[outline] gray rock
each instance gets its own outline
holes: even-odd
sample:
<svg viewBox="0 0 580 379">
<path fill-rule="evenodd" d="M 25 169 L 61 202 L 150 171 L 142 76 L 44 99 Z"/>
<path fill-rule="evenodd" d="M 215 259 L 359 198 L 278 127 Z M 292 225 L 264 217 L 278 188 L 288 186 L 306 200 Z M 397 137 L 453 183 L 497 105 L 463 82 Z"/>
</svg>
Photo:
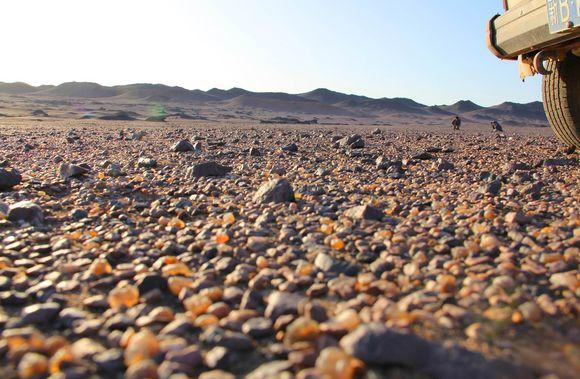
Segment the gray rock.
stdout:
<svg viewBox="0 0 580 379">
<path fill-rule="evenodd" d="M 93 361 L 95 362 L 99 369 L 108 372 L 114 372 L 122 370 L 125 368 L 124 363 L 123 351 L 119 349 L 110 349 L 103 352 L 97 354 L 93 357 Z"/>
<path fill-rule="evenodd" d="M 81 320 L 86 319 L 89 313 L 79 308 L 74 308 L 73 307 L 62 309 L 59 313 L 59 319 L 62 324 L 70 328 L 76 320 Z"/>
<path fill-rule="evenodd" d="M 147 274 L 138 279 L 137 284 L 136 282 L 140 295 L 142 296 L 147 293 L 156 289 L 160 290 L 162 292 L 166 292 L 168 289 L 168 283 L 167 278 L 157 274 Z"/>
<path fill-rule="evenodd" d="M 75 220 L 80 220 L 84 218 L 88 217 L 88 212 L 85 210 L 79 209 L 75 209 L 70 212 L 70 217 Z"/>
<path fill-rule="evenodd" d="M 385 214 L 382 211 L 376 208 L 369 205 L 359 205 L 361 206 L 356 206 L 349 209 L 345 211 L 344 215 L 352 219 L 359 220 L 381 220 Z"/>
<path fill-rule="evenodd" d="M 261 185 L 257 192 L 255 194 L 253 198 L 254 202 L 260 203 L 262 204 L 274 202 L 274 203 L 293 202 L 295 201 L 294 192 L 292 187 L 288 181 L 282 178 L 271 180 Z"/>
<path fill-rule="evenodd" d="M 202 357 L 201 350 L 197 346 L 193 345 L 180 350 L 169 351 L 164 358 L 168 361 L 185 365 L 186 366 L 192 368 L 196 367 L 202 363 Z"/>
<path fill-rule="evenodd" d="M 188 152 L 193 151 L 195 150 L 193 145 L 187 140 L 180 140 L 172 146 L 172 150 L 175 152 Z"/>
<path fill-rule="evenodd" d="M 0 191 L 13 189 L 11 188 L 21 183 L 22 179 L 20 172 L 16 169 L 8 169 L 0 168 Z"/>
<path fill-rule="evenodd" d="M 357 275 L 361 268 L 346 261 L 337 260 L 324 253 L 321 253 L 316 256 L 314 263 L 315 267 L 319 269 L 324 272 L 331 272 L 341 274 L 341 273 L 350 276 Z"/>
<path fill-rule="evenodd" d="M 395 179 L 401 179 L 405 176 L 405 172 L 400 165 L 391 165 L 386 169 L 385 173 L 388 178 Z"/>
<path fill-rule="evenodd" d="M 282 150 L 289 152 L 297 152 L 298 150 L 298 146 L 294 143 L 292 143 L 287 145 L 283 147 L 282 146 Z"/>
<path fill-rule="evenodd" d="M 448 347 L 427 341 L 413 334 L 409 334 L 389 329 L 382 324 L 375 323 L 361 326 L 341 339 L 340 345 L 348 353 L 370 365 L 385 366 L 402 366 L 416 368 L 435 378 L 468 378 L 472 379 L 497 378 L 528 378 L 533 376 L 525 369 L 503 361 L 489 360 L 478 354 L 457 346 Z"/>
<path fill-rule="evenodd" d="M 216 162 L 205 162 L 194 165 L 187 170 L 187 175 L 190 177 L 218 177 L 223 176 L 227 174 L 232 171 L 232 168 L 227 166 L 222 165 Z"/>
<path fill-rule="evenodd" d="M 321 253 L 316 256 L 314 263 L 315 266 L 322 271 L 327 272 L 332 271 L 336 263 L 333 258 L 326 254 L 322 253 Z"/>
<path fill-rule="evenodd" d="M 53 321 L 60 312 L 61 306 L 57 303 L 46 303 L 42 304 L 36 304 L 25 307 L 22 311 L 21 317 L 24 324 L 36 324 L 49 323 Z"/>
<path fill-rule="evenodd" d="M 353 134 L 353 135 L 346 137 L 343 138 L 337 141 L 339 147 L 345 148 L 358 149 L 363 148 L 365 147 L 365 143 L 361 136 L 357 134 Z"/>
<path fill-rule="evenodd" d="M 58 171 L 59 171 L 59 175 L 62 179 L 77 178 L 81 177 L 85 175 L 89 172 L 88 168 L 80 165 L 70 164 L 64 162 L 60 164 Z"/>
<path fill-rule="evenodd" d="M 175 319 L 175 320 L 166 325 L 160 332 L 161 335 L 182 335 L 189 332 L 192 327 L 192 325 L 190 321 L 186 319 Z"/>
<path fill-rule="evenodd" d="M 137 162 L 137 164 L 139 167 L 146 168 L 153 168 L 157 167 L 157 162 L 155 159 L 147 157 L 140 157 Z"/>
<path fill-rule="evenodd" d="M 260 317 L 256 317 L 248 320 L 242 326 L 242 331 L 249 336 L 255 339 L 263 338 L 268 336 L 272 334 L 274 330 L 273 329 L 271 320 L 264 318 Z"/>
<path fill-rule="evenodd" d="M 479 180 L 481 181 L 485 181 L 489 182 L 493 181 L 497 179 L 497 175 L 493 173 L 486 171 L 481 171 L 479 174 Z"/>
<path fill-rule="evenodd" d="M 300 302 L 303 298 L 301 296 L 291 293 L 281 292 L 277 291 L 270 294 L 267 299 L 267 306 L 264 315 L 272 320 L 276 320 L 279 316 L 287 314 L 297 314 L 298 310 L 298 306 Z"/>
<path fill-rule="evenodd" d="M 8 212 L 7 216 L 9 220 L 13 222 L 17 222 L 21 221 L 30 223 L 34 225 L 41 225 L 44 221 L 44 217 L 42 209 L 39 205 L 33 202 L 29 201 L 21 201 L 10 206 Z"/>
<path fill-rule="evenodd" d="M 440 159 L 439 159 L 435 167 L 437 171 L 443 171 L 454 170 L 455 167 L 453 163 Z"/>
<path fill-rule="evenodd" d="M 375 164 L 377 168 L 383 170 L 388 168 L 396 164 L 397 163 L 390 160 L 384 156 L 380 155 L 375 161 Z"/>
<path fill-rule="evenodd" d="M 500 180 L 494 180 L 492 181 L 486 185 L 480 188 L 479 192 L 484 194 L 489 195 L 495 196 L 499 194 L 500 190 L 501 190 L 502 184 Z"/>
<path fill-rule="evenodd" d="M 411 155 L 411 159 L 420 160 L 429 160 L 434 158 L 434 156 L 430 153 L 427 151 L 420 151 Z"/>
<path fill-rule="evenodd" d="M 254 348 L 254 343 L 250 338 L 241 333 L 229 331 L 217 326 L 212 326 L 204 330 L 200 336 L 200 340 L 206 344 L 220 346 L 235 350 L 249 350 Z"/>
<path fill-rule="evenodd" d="M 112 177 L 119 177 L 123 175 L 123 173 L 120 165 L 113 163 L 107 167 L 106 175 Z"/>
</svg>

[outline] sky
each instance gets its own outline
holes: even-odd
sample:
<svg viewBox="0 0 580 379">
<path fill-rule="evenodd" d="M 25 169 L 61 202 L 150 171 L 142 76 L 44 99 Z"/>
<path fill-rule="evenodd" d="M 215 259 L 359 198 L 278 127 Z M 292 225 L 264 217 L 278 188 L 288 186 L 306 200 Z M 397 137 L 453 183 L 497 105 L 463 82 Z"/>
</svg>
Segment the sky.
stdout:
<svg viewBox="0 0 580 379">
<path fill-rule="evenodd" d="M 526 102 L 540 100 L 540 78 L 528 78 L 524 84 L 519 78 L 516 63 L 498 60 L 486 48 L 485 31 L 488 18 L 502 10 L 502 0 L 148 0 L 0 0 L 0 34 L 2 38 L 0 61 L 0 82 L 23 81 L 34 85 L 55 84 L 71 81 L 88 81 L 108 85 L 139 83 L 159 83 L 191 89 L 200 89 L 241 87 L 253 91 L 277 91 L 301 93 L 320 88 L 375 97 L 408 97 L 425 104 L 450 104 L 467 98 L 487 107 L 505 101 Z"/>
</svg>

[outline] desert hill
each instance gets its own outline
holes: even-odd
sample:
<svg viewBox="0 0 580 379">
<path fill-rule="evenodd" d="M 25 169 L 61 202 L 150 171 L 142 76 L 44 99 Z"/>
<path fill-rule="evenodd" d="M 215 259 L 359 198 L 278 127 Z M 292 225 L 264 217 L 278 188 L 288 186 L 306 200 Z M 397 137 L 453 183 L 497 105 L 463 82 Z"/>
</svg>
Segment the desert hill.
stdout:
<svg viewBox="0 0 580 379">
<path fill-rule="evenodd" d="M 116 96 L 118 92 L 113 88 L 100 85 L 100 84 L 88 82 L 67 82 L 54 87 L 42 90 L 37 90 L 36 93 L 40 95 L 50 95 L 62 97 L 77 98 L 102 98 Z"/>
<path fill-rule="evenodd" d="M 461 114 L 465 113 L 479 110 L 483 108 L 482 106 L 476 104 L 471 101 L 467 100 L 461 100 L 451 105 L 444 105 L 439 107 L 444 110 L 453 114 Z"/>
<path fill-rule="evenodd" d="M 468 100 L 463 100 L 451 105 L 428 106 L 407 98 L 372 98 L 365 96 L 338 92 L 323 88 L 300 94 L 291 94 L 280 92 L 254 92 L 235 87 L 227 90 L 215 88 L 205 91 L 197 89 L 191 90 L 182 87 L 143 83 L 113 86 L 104 86 L 97 83 L 83 82 L 73 82 L 63 83 L 57 86 L 32 86 L 23 82 L 11 83 L 0 83 L 0 94 L 22 96 L 49 101 L 59 101 L 69 99 L 93 99 L 97 101 L 150 103 L 155 104 L 174 104 L 213 107 L 217 109 L 240 108 L 258 109 L 273 112 L 298 113 L 333 116 L 382 118 L 383 117 L 407 117 L 411 119 L 447 118 L 457 114 L 467 119 L 483 123 L 493 119 L 525 123 L 542 124 L 547 122 L 540 102 L 525 104 L 507 102 L 491 107 L 483 107 Z"/>
</svg>

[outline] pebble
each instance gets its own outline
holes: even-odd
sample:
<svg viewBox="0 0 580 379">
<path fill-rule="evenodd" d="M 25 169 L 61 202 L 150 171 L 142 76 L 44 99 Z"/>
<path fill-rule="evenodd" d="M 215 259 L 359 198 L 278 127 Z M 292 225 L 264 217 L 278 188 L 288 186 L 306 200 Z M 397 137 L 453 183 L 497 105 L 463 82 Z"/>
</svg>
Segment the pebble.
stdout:
<svg viewBox="0 0 580 379">
<path fill-rule="evenodd" d="M 258 317 L 250 319 L 244 323 L 242 327 L 242 331 L 249 336 L 253 338 L 257 338 L 257 339 L 266 337 L 273 333 L 272 323 L 269 319 L 265 318 Z"/>
<path fill-rule="evenodd" d="M 267 306 L 265 310 L 264 315 L 272 320 L 276 320 L 280 316 L 288 314 L 297 314 L 299 304 L 302 299 L 301 297 L 295 294 L 287 293 L 277 291 L 271 293 L 268 297 L 267 302 Z"/>
<path fill-rule="evenodd" d="M 376 208 L 369 205 L 362 205 L 353 207 L 344 212 L 346 216 L 352 219 L 359 220 L 375 220 L 380 221 L 384 215 L 382 211 Z"/>
<path fill-rule="evenodd" d="M 188 176 L 193 177 L 218 177 L 223 176 L 230 172 L 233 168 L 226 166 L 222 165 L 216 162 L 203 162 L 195 165 L 189 168 L 187 172 Z"/>
</svg>

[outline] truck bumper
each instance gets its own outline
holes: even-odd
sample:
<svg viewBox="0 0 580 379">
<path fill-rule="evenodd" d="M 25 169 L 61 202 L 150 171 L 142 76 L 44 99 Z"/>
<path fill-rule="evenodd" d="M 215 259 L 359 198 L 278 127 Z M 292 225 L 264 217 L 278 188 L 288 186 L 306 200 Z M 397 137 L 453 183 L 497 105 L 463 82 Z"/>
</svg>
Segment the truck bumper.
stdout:
<svg viewBox="0 0 580 379">
<path fill-rule="evenodd" d="M 580 30 L 577 28 L 571 31 L 557 34 L 551 34 L 549 30 L 546 0 L 532 0 L 526 2 L 502 15 L 496 15 L 489 21 L 487 31 L 487 42 L 489 50 L 499 58 L 513 60 L 517 59 L 519 55 L 528 54 L 539 51 L 549 47 L 560 45 L 580 37 Z"/>
</svg>

